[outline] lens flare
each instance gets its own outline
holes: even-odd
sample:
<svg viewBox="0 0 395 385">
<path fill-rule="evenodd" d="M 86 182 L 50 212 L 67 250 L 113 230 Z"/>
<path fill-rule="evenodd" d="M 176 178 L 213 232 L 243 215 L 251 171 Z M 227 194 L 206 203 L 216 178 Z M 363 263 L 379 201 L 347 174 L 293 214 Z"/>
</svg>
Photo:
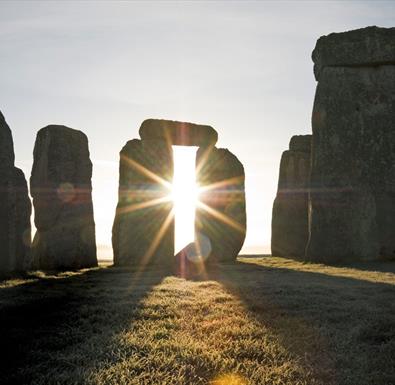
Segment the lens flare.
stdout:
<svg viewBox="0 0 395 385">
<path fill-rule="evenodd" d="M 222 375 L 210 382 L 210 385 L 247 385 L 247 381 L 242 377 L 238 375 L 234 374 L 224 374 L 226 375 Z"/>
</svg>

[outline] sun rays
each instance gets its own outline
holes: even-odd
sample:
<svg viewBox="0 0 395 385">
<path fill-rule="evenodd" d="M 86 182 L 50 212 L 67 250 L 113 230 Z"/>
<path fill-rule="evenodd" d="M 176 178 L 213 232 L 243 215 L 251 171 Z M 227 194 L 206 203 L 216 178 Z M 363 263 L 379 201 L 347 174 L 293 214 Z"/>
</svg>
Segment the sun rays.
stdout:
<svg viewBox="0 0 395 385">
<path fill-rule="evenodd" d="M 159 176 L 158 175 L 142 165 L 138 162 L 124 155 L 121 155 L 121 160 L 125 162 L 132 168 L 136 170 L 137 172 L 151 180 L 156 182 L 166 188 L 170 191 L 172 187 L 172 184 L 168 181 Z"/>
<path fill-rule="evenodd" d="M 242 233 L 245 231 L 243 226 L 233 219 L 219 211 L 200 201 L 199 201 L 197 205 L 198 208 L 202 209 L 212 216 L 212 217 L 217 219 L 223 223 L 229 226 Z"/>
<path fill-rule="evenodd" d="M 226 207 L 236 200 L 239 192 L 235 187 L 244 181 L 242 177 L 234 177 L 199 186 L 195 180 L 198 173 L 210 172 L 205 168 L 208 157 L 205 152 L 201 158 L 198 165 L 196 165 L 196 148 L 177 146 L 173 146 L 174 172 L 172 183 L 135 160 L 125 156 L 122 159 L 128 167 L 141 176 L 142 183 L 134 183 L 130 186 L 126 185 L 119 193 L 124 204 L 119 210 L 120 214 L 125 216 L 134 214 L 142 210 L 168 210 L 165 215 L 160 218 L 161 223 L 157 223 L 156 229 L 141 261 L 140 269 L 148 264 L 157 251 L 163 239 L 168 233 L 169 226 L 175 225 L 175 249 L 176 253 L 191 242 L 199 243 L 198 239 L 201 234 L 196 234 L 195 215 L 197 211 L 204 212 L 206 217 L 226 225 L 232 230 L 236 230 L 242 234 L 245 230 L 244 226 L 218 208 Z M 198 244 L 196 250 L 200 250 Z M 207 179 L 203 176 L 202 180 Z"/>
</svg>

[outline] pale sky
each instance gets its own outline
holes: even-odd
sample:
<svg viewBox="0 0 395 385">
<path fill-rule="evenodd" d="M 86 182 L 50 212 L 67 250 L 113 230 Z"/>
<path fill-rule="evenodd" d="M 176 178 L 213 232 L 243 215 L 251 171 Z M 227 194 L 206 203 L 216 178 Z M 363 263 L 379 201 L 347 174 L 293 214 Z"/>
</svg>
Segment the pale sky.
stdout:
<svg viewBox="0 0 395 385">
<path fill-rule="evenodd" d="M 314 79 L 311 53 L 320 35 L 374 25 L 389 27 L 395 26 L 395 2 L 389 1 L 221 2 L 97 2 L 93 1 L 81 2 L 14 2 L 0 1 L 0 108 L 13 132 L 17 165 L 30 177 L 32 154 L 36 132 L 47 124 L 63 124 L 83 131 L 88 136 L 93 166 L 93 195 L 98 245 L 110 245 L 112 224 L 117 197 L 119 151 L 128 139 L 138 138 L 138 128 L 145 118 L 161 118 L 213 125 L 219 134 L 218 147 L 226 147 L 245 164 L 248 226 L 244 252 L 268 252 L 270 247 L 270 230 L 272 203 L 276 192 L 281 152 L 286 151 L 291 135 L 311 133 L 310 119 L 316 83 Z"/>
</svg>

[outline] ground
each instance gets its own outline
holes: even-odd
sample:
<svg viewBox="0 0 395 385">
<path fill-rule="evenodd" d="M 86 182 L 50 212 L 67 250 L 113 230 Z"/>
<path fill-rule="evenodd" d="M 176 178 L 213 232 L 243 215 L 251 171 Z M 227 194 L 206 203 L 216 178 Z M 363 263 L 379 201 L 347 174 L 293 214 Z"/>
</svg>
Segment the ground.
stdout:
<svg viewBox="0 0 395 385">
<path fill-rule="evenodd" d="M 163 274 L 157 269 L 141 272 L 102 265 L 98 268 L 56 274 L 32 273 L 23 277 L 0 281 L 0 316 L 2 363 L 0 384 L 186 384 L 238 385 L 243 384 L 365 384 L 386 385 L 395 384 L 395 263 L 362 264 L 343 267 L 331 267 L 271 257 L 239 258 L 237 263 L 217 266 L 198 279 L 189 280 Z"/>
</svg>

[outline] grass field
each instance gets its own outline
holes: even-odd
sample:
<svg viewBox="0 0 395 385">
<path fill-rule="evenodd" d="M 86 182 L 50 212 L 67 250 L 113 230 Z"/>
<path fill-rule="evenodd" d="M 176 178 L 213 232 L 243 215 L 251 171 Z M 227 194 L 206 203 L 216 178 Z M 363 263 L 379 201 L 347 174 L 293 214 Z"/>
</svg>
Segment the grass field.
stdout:
<svg viewBox="0 0 395 385">
<path fill-rule="evenodd" d="M 164 274 L 154 269 L 141 273 L 132 270 L 103 266 L 99 268 L 52 275 L 36 272 L 27 276 L 0 282 L 0 316 L 2 361 L 0 383 L 25 384 L 188 384 L 234 385 L 249 384 L 361 384 L 388 385 L 395 384 L 395 263 L 362 264 L 346 267 L 331 267 L 271 257 L 240 258 L 236 264 L 218 266 L 199 279 L 187 280 Z"/>
</svg>

